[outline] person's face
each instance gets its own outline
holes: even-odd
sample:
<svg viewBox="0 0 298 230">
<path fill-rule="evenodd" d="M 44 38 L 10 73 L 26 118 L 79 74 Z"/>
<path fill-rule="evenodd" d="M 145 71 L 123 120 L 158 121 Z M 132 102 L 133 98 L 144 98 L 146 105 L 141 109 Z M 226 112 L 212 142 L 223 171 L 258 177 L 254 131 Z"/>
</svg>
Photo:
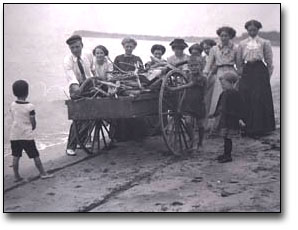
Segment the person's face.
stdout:
<svg viewBox="0 0 298 230">
<path fill-rule="evenodd" d="M 224 44 L 228 44 L 228 43 L 230 39 L 229 35 L 226 31 L 222 31 L 220 34 L 220 39 L 223 45 Z"/>
<path fill-rule="evenodd" d="M 194 62 L 189 62 L 188 64 L 188 68 L 192 74 L 195 74 L 200 72 L 200 66 L 198 62 L 196 62 L 192 61 Z"/>
<path fill-rule="evenodd" d="M 105 57 L 105 53 L 101 49 L 97 48 L 95 51 L 95 57 L 97 61 L 103 61 Z"/>
<path fill-rule="evenodd" d="M 156 50 L 153 52 L 153 56 L 158 59 L 162 59 L 161 58 L 163 54 L 161 50 Z"/>
<path fill-rule="evenodd" d="M 206 54 L 209 55 L 211 47 L 211 46 L 205 43 L 203 45 L 203 49 Z"/>
<path fill-rule="evenodd" d="M 127 43 L 126 42 L 123 46 L 125 51 L 125 54 L 130 55 L 131 55 L 135 47 L 133 43 L 131 42 Z"/>
<path fill-rule="evenodd" d="M 69 47 L 71 51 L 72 54 L 77 57 L 81 56 L 83 45 L 81 41 L 77 41 L 69 45 Z"/>
<path fill-rule="evenodd" d="M 221 82 L 222 89 L 225 90 L 232 89 L 233 87 L 232 83 L 224 79 L 221 79 L 220 83 Z"/>
<path fill-rule="evenodd" d="M 191 54 L 192 55 L 196 56 L 200 56 L 201 54 L 201 52 L 200 51 L 196 49 L 192 49 Z"/>
<path fill-rule="evenodd" d="M 253 25 L 250 25 L 247 29 L 247 31 L 249 35 L 249 36 L 255 38 L 253 37 L 257 36 L 259 30 L 258 29 L 258 28 Z"/>
<path fill-rule="evenodd" d="M 181 47 L 174 47 L 173 50 L 175 54 L 175 56 L 182 56 L 183 54 L 183 50 L 185 50 Z"/>
</svg>

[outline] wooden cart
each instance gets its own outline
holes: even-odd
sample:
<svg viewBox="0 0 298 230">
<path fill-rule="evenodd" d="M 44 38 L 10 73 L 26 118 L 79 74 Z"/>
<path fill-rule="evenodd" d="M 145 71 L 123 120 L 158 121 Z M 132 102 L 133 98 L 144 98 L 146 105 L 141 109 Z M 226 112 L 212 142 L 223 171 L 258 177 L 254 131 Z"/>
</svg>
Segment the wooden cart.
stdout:
<svg viewBox="0 0 298 230">
<path fill-rule="evenodd" d="M 170 71 L 161 78 L 161 84 L 159 90 L 146 93 L 133 97 L 129 96 L 114 98 L 97 98 L 89 99 L 69 100 L 65 101 L 68 108 L 68 118 L 73 121 L 76 133 L 76 137 L 80 145 L 85 152 L 89 154 L 93 154 L 98 152 L 103 148 L 108 148 L 110 139 L 110 132 L 111 128 L 110 121 L 122 118 L 132 118 L 158 115 L 160 127 L 164 141 L 169 151 L 176 155 L 180 155 L 192 148 L 193 142 L 193 126 L 194 122 L 188 122 L 191 120 L 188 112 L 183 111 L 183 105 L 186 90 L 174 91 L 168 89 L 183 85 L 187 83 L 187 78 L 183 72 L 176 69 Z M 88 137 L 83 139 L 80 136 L 78 131 L 88 133 Z"/>
</svg>

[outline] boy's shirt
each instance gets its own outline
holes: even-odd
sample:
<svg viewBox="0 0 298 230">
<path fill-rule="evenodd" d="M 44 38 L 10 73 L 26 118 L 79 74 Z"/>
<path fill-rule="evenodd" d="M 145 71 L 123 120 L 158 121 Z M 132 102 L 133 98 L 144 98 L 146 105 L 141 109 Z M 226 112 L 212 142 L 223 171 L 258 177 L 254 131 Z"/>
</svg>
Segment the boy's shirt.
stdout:
<svg viewBox="0 0 298 230">
<path fill-rule="evenodd" d="M 28 102 L 22 101 L 13 101 L 11 105 L 10 110 L 12 117 L 13 120 L 10 133 L 10 140 L 33 140 L 34 138 L 34 133 L 32 129 L 32 125 L 30 121 L 30 116 L 34 116 L 35 114 L 35 110 L 34 105 Z"/>
</svg>

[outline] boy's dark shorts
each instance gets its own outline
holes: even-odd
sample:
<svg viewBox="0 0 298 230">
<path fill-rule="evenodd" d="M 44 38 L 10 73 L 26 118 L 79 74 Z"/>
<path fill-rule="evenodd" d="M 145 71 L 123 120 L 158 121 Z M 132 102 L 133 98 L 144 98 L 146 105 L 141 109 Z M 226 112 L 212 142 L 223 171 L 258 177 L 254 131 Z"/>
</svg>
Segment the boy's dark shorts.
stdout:
<svg viewBox="0 0 298 230">
<path fill-rule="evenodd" d="M 16 141 L 11 141 L 11 143 L 12 155 L 15 157 L 21 157 L 24 149 L 29 158 L 34 158 L 39 157 L 39 153 L 36 147 L 35 142 L 34 140 L 14 140 Z"/>
</svg>

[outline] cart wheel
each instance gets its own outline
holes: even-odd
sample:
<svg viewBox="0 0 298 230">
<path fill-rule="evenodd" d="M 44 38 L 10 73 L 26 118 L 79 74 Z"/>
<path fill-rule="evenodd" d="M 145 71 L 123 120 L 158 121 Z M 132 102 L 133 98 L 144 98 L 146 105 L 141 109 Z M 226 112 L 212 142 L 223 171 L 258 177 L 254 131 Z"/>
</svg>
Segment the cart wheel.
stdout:
<svg viewBox="0 0 298 230">
<path fill-rule="evenodd" d="M 183 113 L 182 108 L 183 101 L 185 97 L 186 90 L 172 91 L 168 90 L 167 87 L 176 87 L 181 86 L 187 84 L 187 79 L 185 75 L 182 71 L 176 70 L 171 70 L 163 79 L 160 91 L 159 104 L 159 118 L 160 120 L 163 138 L 169 150 L 175 155 L 181 155 L 185 153 L 192 148 L 193 142 L 193 132 L 194 134 L 193 123 L 191 117 Z"/>
<path fill-rule="evenodd" d="M 106 121 L 99 119 L 101 120 L 77 120 L 73 121 L 74 123 L 74 128 L 77 141 L 81 148 L 88 154 L 92 154 L 99 153 L 101 149 L 101 144 L 105 148 L 109 147 L 108 146 L 108 141 L 110 141 L 109 134 L 109 125 Z"/>
</svg>

